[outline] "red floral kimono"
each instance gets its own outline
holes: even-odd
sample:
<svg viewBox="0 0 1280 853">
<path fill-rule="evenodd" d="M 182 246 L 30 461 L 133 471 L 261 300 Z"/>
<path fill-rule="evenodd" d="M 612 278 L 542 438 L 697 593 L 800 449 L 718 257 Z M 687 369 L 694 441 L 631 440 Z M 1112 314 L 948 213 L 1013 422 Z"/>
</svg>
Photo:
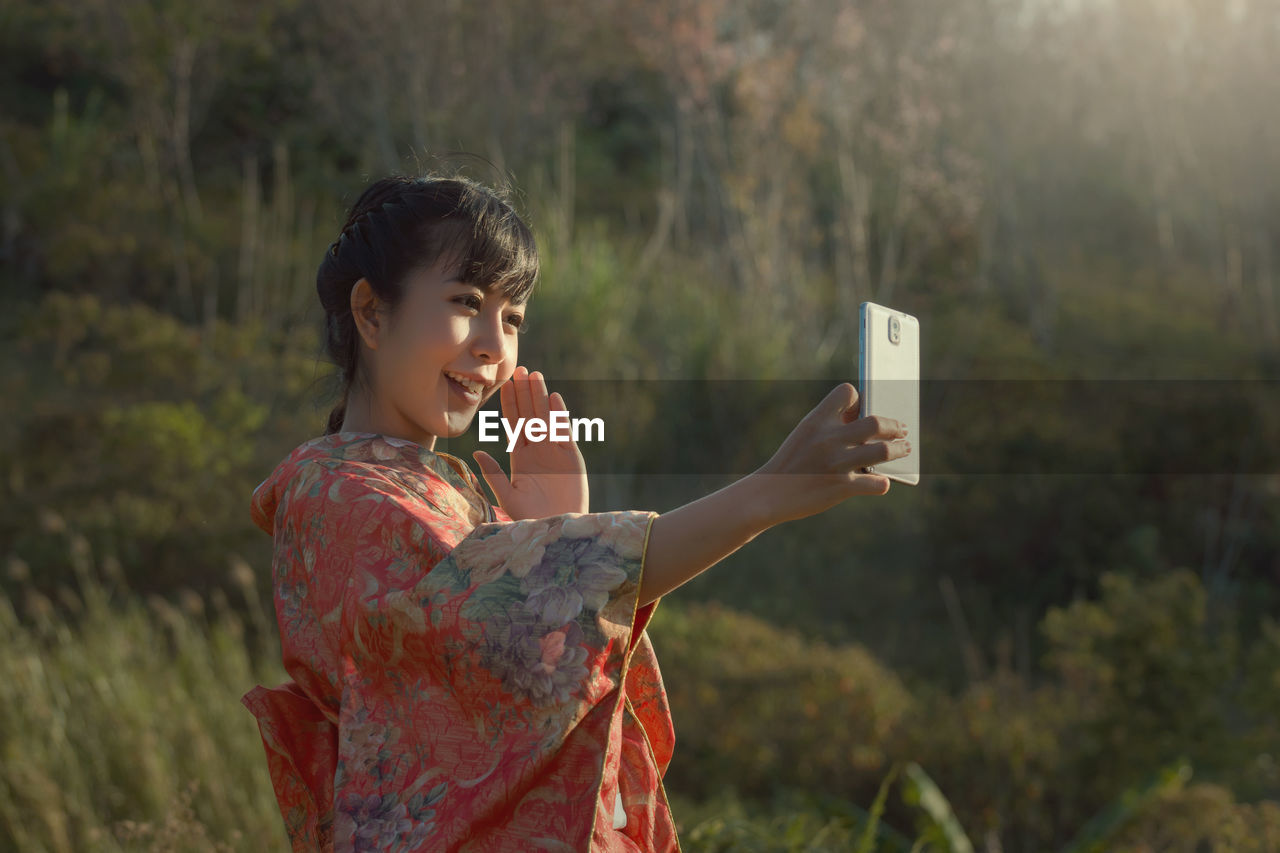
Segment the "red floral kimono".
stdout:
<svg viewBox="0 0 1280 853">
<path fill-rule="evenodd" d="M 274 538 L 274 596 L 288 681 L 279 687 L 254 686 L 241 700 L 257 719 L 276 795 L 294 851 L 672 851 L 680 849 L 662 780 L 672 755 L 674 732 L 661 674 L 645 628 L 659 602 L 636 608 L 653 511 L 571 513 L 516 522 L 487 501 L 477 478 L 463 461 L 404 440 L 368 433 L 343 432 L 310 440 L 297 447 L 253 493 L 253 521 Z"/>
</svg>

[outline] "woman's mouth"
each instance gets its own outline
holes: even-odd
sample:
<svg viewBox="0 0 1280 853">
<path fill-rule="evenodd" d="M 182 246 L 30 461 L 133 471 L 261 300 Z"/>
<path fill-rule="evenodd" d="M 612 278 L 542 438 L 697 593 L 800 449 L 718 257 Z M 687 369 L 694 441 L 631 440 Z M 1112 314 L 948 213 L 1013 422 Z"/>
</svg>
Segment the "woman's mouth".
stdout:
<svg viewBox="0 0 1280 853">
<path fill-rule="evenodd" d="M 444 373 L 451 391 L 460 398 L 469 404 L 473 405 L 480 402 L 481 397 L 481 386 L 475 386 L 469 387 L 463 384 L 446 372 Z"/>
</svg>

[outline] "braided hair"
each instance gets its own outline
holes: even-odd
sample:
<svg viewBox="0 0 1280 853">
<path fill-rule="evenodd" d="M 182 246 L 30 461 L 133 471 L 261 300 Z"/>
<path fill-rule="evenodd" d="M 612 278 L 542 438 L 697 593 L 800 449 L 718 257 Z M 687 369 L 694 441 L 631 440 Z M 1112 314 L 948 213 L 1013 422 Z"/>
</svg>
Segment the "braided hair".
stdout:
<svg viewBox="0 0 1280 853">
<path fill-rule="evenodd" d="M 360 339 L 350 305 L 352 287 L 363 277 L 394 314 L 404 295 L 403 283 L 408 273 L 446 259 L 462 262 L 463 279 L 502 294 L 516 304 L 525 302 L 533 291 L 540 267 L 534 235 L 509 202 L 507 188 L 492 189 L 466 177 L 392 175 L 371 183 L 355 202 L 337 239 L 328 248 L 317 272 L 316 289 L 325 313 L 325 349 L 340 371 L 342 397 L 329 415 L 325 435 L 338 432 L 345 418 L 347 403 L 353 383 L 368 383 L 365 365 L 360 361 Z"/>
</svg>

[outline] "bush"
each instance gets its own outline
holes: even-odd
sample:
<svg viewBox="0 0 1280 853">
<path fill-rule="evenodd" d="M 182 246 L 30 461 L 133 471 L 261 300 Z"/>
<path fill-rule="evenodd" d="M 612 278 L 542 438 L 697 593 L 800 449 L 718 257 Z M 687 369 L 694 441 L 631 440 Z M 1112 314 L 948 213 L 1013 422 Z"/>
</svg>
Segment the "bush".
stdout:
<svg viewBox="0 0 1280 853">
<path fill-rule="evenodd" d="M 869 803 L 889 762 L 883 746 L 886 736 L 912 705 L 912 698 L 896 676 L 863 649 L 806 642 L 793 632 L 780 630 L 755 617 L 712 603 L 687 604 L 664 600 L 649 629 L 668 687 L 677 734 L 677 751 L 669 771 L 670 784 L 688 796 L 703 798 L 729 786 L 748 797 L 766 797 L 783 788 L 837 791 L 844 795 L 861 793 Z"/>
</svg>

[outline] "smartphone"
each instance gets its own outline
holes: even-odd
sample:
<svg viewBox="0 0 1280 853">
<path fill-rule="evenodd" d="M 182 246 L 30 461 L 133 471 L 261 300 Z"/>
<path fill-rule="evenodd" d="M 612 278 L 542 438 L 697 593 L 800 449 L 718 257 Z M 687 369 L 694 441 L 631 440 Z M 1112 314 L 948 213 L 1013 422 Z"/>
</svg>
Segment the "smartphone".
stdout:
<svg viewBox="0 0 1280 853">
<path fill-rule="evenodd" d="M 907 437 L 911 444 L 911 451 L 904 457 L 865 468 L 865 472 L 878 474 L 908 485 L 918 485 L 920 480 L 921 429 L 919 419 L 919 386 L 920 372 L 918 319 L 910 314 L 871 302 L 862 302 L 860 306 L 859 373 L 860 417 L 878 415 L 904 422 L 909 430 Z"/>
</svg>

